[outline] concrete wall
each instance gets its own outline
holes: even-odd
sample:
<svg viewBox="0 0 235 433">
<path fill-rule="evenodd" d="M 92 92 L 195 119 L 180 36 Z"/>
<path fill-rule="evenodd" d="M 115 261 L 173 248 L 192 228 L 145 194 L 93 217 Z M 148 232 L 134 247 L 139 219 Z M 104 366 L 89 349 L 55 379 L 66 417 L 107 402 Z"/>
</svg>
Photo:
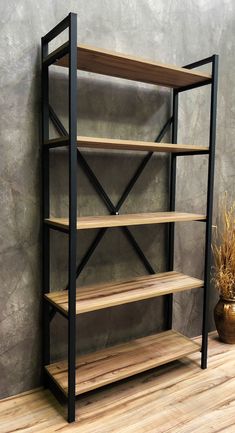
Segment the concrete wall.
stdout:
<svg viewBox="0 0 235 433">
<path fill-rule="evenodd" d="M 191 62 L 215 53 L 220 54 L 220 70 L 216 164 L 215 221 L 217 213 L 219 194 L 226 189 L 234 199 L 233 181 L 235 113 L 233 103 L 234 56 L 235 40 L 234 35 L 235 5 L 232 0 L 133 1 L 129 0 L 79 0 L 34 2 L 30 0 L 7 1 L 0 0 L 1 32 L 0 46 L 1 70 L 0 78 L 1 148 L 1 262 L 0 369 L 1 373 L 0 396 L 4 397 L 39 385 L 41 356 L 40 245 L 40 196 L 39 129 L 40 107 L 40 37 L 71 11 L 78 13 L 78 42 L 85 43 L 179 65 Z M 79 134 L 150 140 L 154 139 L 170 112 L 170 92 L 166 89 L 79 72 L 78 104 L 79 108 Z M 164 319 L 162 299 L 152 300 L 85 315 L 78 319 L 78 344 L 80 352 L 88 351 L 162 329 Z M 112 229 L 105 236 L 98 249 L 79 279 L 79 285 L 141 275 L 146 272 L 132 248 L 118 229 Z M 167 209 L 168 188 L 167 173 L 168 159 L 166 155 L 157 155 L 151 161 L 123 206 L 122 212 L 154 211 Z M 85 151 L 84 155 L 115 204 L 143 155 L 130 153 L 124 154 Z M 178 210 L 204 211 L 205 207 L 207 157 L 180 158 L 177 182 L 178 194 L 177 205 Z M 208 132 L 209 92 L 204 88 L 180 97 L 180 121 L 179 140 L 186 143 L 207 144 Z M 177 226 L 176 241 L 176 268 L 201 278 L 203 270 L 203 251 L 204 229 L 202 223 L 190 223 Z M 201 295 L 199 290 L 179 295 L 175 298 L 174 326 L 188 335 L 196 335 L 201 333 Z M 165 270 L 165 231 L 163 225 L 131 229 L 157 272 Z M 52 213 L 59 216 L 66 212 L 67 190 L 66 153 L 54 151 L 51 158 L 52 172 L 51 190 L 52 196 Z M 65 234 L 53 233 L 52 270 L 52 287 L 57 290 L 66 284 L 66 263 L 67 243 Z M 79 169 L 79 189 L 78 210 L 81 215 L 108 213 L 83 173 Z M 66 72 L 52 68 L 51 102 L 66 126 Z M 57 316 L 52 325 L 52 351 L 54 359 L 63 355 L 66 347 L 66 322 Z M 78 236 L 79 258 L 83 254 L 96 233 L 92 231 Z M 215 303 L 216 294 L 212 293 L 211 306 Z M 211 314 L 210 329 L 214 325 Z"/>
</svg>

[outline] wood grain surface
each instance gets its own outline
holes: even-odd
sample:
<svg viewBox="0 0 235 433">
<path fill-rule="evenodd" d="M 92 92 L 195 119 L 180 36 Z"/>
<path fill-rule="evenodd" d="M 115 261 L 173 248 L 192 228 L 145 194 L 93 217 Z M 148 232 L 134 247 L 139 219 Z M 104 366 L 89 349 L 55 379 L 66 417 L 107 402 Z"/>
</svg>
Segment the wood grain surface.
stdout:
<svg viewBox="0 0 235 433">
<path fill-rule="evenodd" d="M 199 345 L 186 337 L 172 330 L 145 337 L 98 351 L 87 355 L 78 356 L 76 363 L 76 395 L 81 394 L 128 377 L 174 360 L 188 355 L 200 349 Z M 47 371 L 65 394 L 67 394 L 68 388 L 68 376 L 67 361 L 59 361 L 46 367 Z"/>
<path fill-rule="evenodd" d="M 174 88 L 177 88 L 199 83 L 211 79 L 211 74 L 206 73 L 175 66 L 147 60 L 140 58 L 86 45 L 79 45 L 77 49 L 78 58 L 77 65 L 78 69 L 90 72 L 137 81 Z M 69 57 L 67 55 L 57 61 L 56 65 L 65 67 L 69 67 Z"/>
<path fill-rule="evenodd" d="M 149 275 L 135 278 L 131 280 L 126 280 L 113 283 L 109 283 L 83 287 L 77 288 L 76 297 L 76 314 L 79 314 L 114 306 L 142 300 L 164 295 L 171 293 L 175 293 L 190 289 L 203 287 L 203 281 L 180 273 L 172 271 L 153 275 Z M 65 314 L 68 314 L 68 290 L 65 291 L 51 292 L 45 295 L 45 298 L 49 301 Z"/>
<path fill-rule="evenodd" d="M 177 212 L 158 212 L 156 213 L 150 213 L 128 214 L 114 215 L 92 216 L 79 217 L 77 221 L 77 230 L 100 228 L 105 227 L 116 227 L 138 225 L 155 224 L 173 222 L 179 222 L 196 221 L 205 220 L 205 215 L 200 214 Z M 45 219 L 45 223 L 49 224 L 50 226 L 59 227 L 66 229 L 69 227 L 68 218 L 60 218 L 52 217 L 48 219 Z"/>
<path fill-rule="evenodd" d="M 70 425 L 65 421 L 66 407 L 61 406 L 48 390 L 39 389 L 8 398 L 0 401 L 0 419 L 1 433 L 76 433 L 220 433 L 234 433 L 235 417 L 235 399 L 234 395 L 235 383 L 235 345 L 227 345 L 218 341 L 217 336 L 209 337 L 209 366 L 207 370 L 200 370 L 200 354 L 197 352 L 183 359 L 133 377 L 123 383 L 119 383 L 88 395 L 80 396 L 76 403 L 76 422 Z"/>
<path fill-rule="evenodd" d="M 116 150 L 122 151 L 126 150 L 131 151 L 149 151 L 153 152 L 176 153 L 187 153 L 189 154 L 193 152 L 207 152 L 209 149 L 209 147 L 196 145 L 184 144 L 161 143 L 149 142 L 145 141 L 125 140 L 116 139 L 108 138 L 103 138 L 84 136 L 77 136 L 77 144 L 78 148 L 86 148 Z M 60 137 L 45 141 L 45 145 L 49 145 L 68 146 L 68 138 L 64 137 Z"/>
</svg>

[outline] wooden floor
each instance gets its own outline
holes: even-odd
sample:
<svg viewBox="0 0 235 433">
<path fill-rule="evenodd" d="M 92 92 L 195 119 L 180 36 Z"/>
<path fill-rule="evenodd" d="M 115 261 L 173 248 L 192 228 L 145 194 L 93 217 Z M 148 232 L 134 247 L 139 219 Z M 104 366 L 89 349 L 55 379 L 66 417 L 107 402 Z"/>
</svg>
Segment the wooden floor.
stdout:
<svg viewBox="0 0 235 433">
<path fill-rule="evenodd" d="M 64 410 L 61 406 L 48 391 L 40 389 L 0 401 L 0 433 L 19 432 L 32 432 L 48 433 L 52 432 L 105 433 L 214 433 L 235 433 L 235 345 L 226 345 L 218 341 L 217 336 L 211 336 L 209 344 L 209 367 L 206 371 L 199 368 L 200 354 L 196 353 L 186 358 L 158 368 L 130 379 L 124 383 L 115 384 L 107 388 L 82 397 L 77 402 L 77 422 L 73 424 L 67 424 L 64 418 Z"/>
</svg>

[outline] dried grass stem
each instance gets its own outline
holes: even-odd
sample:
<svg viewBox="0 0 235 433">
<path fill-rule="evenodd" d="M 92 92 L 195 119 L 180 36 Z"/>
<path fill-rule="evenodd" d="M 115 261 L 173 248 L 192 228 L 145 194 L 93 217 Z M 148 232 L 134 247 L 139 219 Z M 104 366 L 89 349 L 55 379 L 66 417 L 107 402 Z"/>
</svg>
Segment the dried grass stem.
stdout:
<svg viewBox="0 0 235 433">
<path fill-rule="evenodd" d="M 221 209 L 222 209 L 218 225 L 215 231 L 214 241 L 212 247 L 215 265 L 214 268 L 214 275 L 213 280 L 221 296 L 228 299 L 235 299 L 235 202 L 232 206 L 228 206 L 227 195 L 226 193 L 225 196 Z"/>
</svg>

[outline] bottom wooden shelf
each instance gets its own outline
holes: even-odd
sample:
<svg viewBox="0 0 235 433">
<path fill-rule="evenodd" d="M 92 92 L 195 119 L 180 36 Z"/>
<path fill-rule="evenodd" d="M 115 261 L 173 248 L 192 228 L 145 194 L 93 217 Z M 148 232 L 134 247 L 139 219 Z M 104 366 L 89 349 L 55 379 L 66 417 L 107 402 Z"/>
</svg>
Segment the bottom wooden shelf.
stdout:
<svg viewBox="0 0 235 433">
<path fill-rule="evenodd" d="M 78 357 L 76 363 L 76 395 L 78 395 L 147 370 L 164 364 L 183 357 L 200 350 L 200 346 L 190 339 L 173 330 L 172 330 L 153 335 L 108 348 L 92 353 Z M 63 361 L 49 365 L 45 367 L 48 373 L 67 396 L 68 390 L 68 379 L 67 362 Z"/>
</svg>

